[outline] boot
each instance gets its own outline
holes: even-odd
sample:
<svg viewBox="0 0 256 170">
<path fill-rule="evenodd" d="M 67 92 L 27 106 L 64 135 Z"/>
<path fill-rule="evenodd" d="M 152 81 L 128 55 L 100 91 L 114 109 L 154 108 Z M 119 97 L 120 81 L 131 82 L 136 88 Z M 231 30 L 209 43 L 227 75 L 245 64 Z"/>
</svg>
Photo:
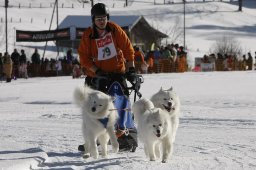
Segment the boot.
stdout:
<svg viewBox="0 0 256 170">
<path fill-rule="evenodd" d="M 11 82 L 11 78 L 7 78 L 6 81 L 7 83 Z"/>
</svg>

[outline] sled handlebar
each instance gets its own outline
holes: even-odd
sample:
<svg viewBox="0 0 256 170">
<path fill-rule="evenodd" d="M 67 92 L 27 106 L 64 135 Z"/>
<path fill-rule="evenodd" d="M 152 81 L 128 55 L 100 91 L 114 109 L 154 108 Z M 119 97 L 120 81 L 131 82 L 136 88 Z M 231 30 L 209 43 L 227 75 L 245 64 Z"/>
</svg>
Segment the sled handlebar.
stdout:
<svg viewBox="0 0 256 170">
<path fill-rule="evenodd" d="M 136 97 L 137 95 L 140 99 L 142 96 L 143 95 L 139 92 L 141 84 L 144 82 L 144 79 L 142 75 L 134 73 L 135 74 L 118 74 L 118 76 L 123 76 L 129 83 L 130 81 L 131 86 L 126 88 L 129 90 L 132 90 L 129 93 L 134 90 L 135 94 L 134 95 L 134 102 L 136 101 Z M 97 90 L 99 88 L 99 84 L 101 80 L 105 80 L 108 81 L 110 80 L 112 76 L 115 77 L 112 74 L 107 74 L 107 73 L 104 75 L 98 76 L 93 79 L 91 83 L 95 85 L 93 86 L 95 86 Z"/>
<path fill-rule="evenodd" d="M 130 82 L 132 86 L 130 87 L 126 87 L 130 90 L 134 90 L 135 94 L 134 95 L 134 102 L 136 101 L 136 97 L 137 95 L 140 99 L 142 96 L 143 95 L 139 92 L 141 84 L 145 81 L 144 80 L 143 76 L 135 73 L 135 74 L 127 76 L 126 79 Z M 132 80 L 130 77 L 128 76 L 132 76 Z"/>
</svg>

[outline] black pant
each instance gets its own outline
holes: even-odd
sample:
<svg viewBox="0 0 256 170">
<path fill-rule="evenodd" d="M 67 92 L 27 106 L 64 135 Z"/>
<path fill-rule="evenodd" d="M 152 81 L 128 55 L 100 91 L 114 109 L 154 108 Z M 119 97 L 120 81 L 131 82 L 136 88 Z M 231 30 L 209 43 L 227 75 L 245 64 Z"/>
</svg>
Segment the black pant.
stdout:
<svg viewBox="0 0 256 170">
<path fill-rule="evenodd" d="M 122 86 L 123 91 L 126 96 L 129 96 L 129 91 L 127 87 L 127 83 L 124 74 L 116 73 L 110 73 L 108 74 L 96 77 L 91 77 L 87 76 L 85 79 L 85 84 L 86 84 L 90 87 L 96 90 L 103 91 L 101 92 L 108 93 L 108 90 L 112 83 L 116 81 L 117 82 Z"/>
</svg>

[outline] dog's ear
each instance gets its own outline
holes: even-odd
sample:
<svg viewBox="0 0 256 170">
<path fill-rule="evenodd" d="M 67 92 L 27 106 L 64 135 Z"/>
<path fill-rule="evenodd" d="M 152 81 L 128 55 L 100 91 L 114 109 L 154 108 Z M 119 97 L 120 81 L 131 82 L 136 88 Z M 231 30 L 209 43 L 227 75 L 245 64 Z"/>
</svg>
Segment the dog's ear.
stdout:
<svg viewBox="0 0 256 170">
<path fill-rule="evenodd" d="M 164 91 L 162 87 L 162 85 L 159 91 L 159 92 Z"/>
<path fill-rule="evenodd" d="M 85 99 L 84 92 L 84 88 L 77 87 L 74 92 L 74 99 L 76 104 L 81 107 L 82 106 Z"/>
<path fill-rule="evenodd" d="M 155 113 L 156 115 L 160 115 L 160 112 L 159 107 Z"/>
<path fill-rule="evenodd" d="M 173 91 L 173 87 L 171 87 L 171 88 L 166 91 Z"/>
</svg>

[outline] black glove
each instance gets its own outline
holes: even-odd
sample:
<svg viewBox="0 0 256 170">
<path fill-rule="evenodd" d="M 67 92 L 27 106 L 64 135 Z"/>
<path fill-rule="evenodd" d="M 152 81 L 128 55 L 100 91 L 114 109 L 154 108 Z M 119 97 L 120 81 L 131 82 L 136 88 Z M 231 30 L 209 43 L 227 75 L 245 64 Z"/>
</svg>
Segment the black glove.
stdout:
<svg viewBox="0 0 256 170">
<path fill-rule="evenodd" d="M 128 70 L 129 73 L 134 74 L 135 74 L 135 67 L 130 67 Z"/>
<path fill-rule="evenodd" d="M 128 72 L 126 74 L 127 79 L 129 82 L 133 82 L 133 84 L 136 80 L 136 75 L 135 68 L 134 67 L 130 67 L 128 70 Z"/>
<path fill-rule="evenodd" d="M 105 74 L 102 70 L 98 68 L 95 72 L 96 76 L 103 76 Z"/>
</svg>

